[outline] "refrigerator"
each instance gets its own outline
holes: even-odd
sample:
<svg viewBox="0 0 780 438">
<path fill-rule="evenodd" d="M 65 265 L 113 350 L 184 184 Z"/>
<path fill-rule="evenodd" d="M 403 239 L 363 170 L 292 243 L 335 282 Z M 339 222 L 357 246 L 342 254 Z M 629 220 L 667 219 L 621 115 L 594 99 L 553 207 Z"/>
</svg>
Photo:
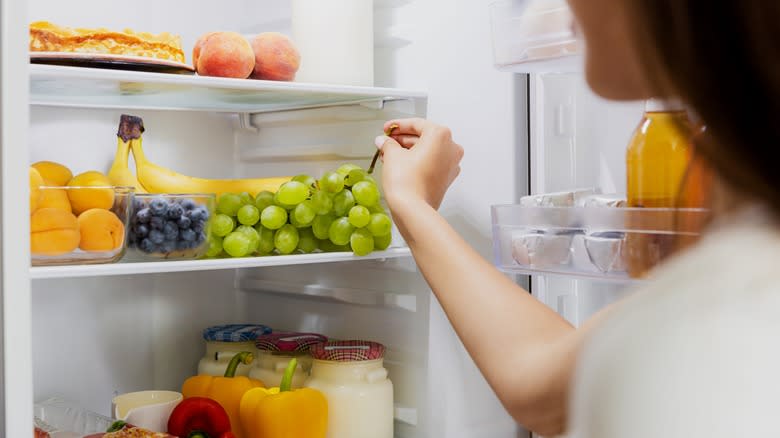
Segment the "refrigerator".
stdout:
<svg viewBox="0 0 780 438">
<path fill-rule="evenodd" d="M 491 206 L 518 204 L 525 195 L 595 187 L 606 193 L 625 193 L 624 148 L 643 111 L 640 103 L 608 103 L 590 94 L 582 76 L 582 50 L 571 30 L 571 15 L 563 2 L 554 0 L 489 2 L 470 0 L 374 0 L 374 87 L 312 83 L 269 83 L 132 71 L 29 64 L 28 23 L 39 19 L 74 27 L 100 27 L 181 34 L 186 56 L 201 33 L 226 29 L 248 35 L 265 31 L 291 32 L 291 2 L 284 0 L 232 0 L 225 2 L 96 1 L 2 0 L 0 14 L 2 230 L 2 436 L 29 436 L 36 402 L 57 397 L 108 417 L 113 396 L 146 389 L 178 390 L 206 351 L 200 332 L 208 326 L 229 323 L 261 323 L 277 329 L 316 332 L 335 338 L 375 340 L 387 346 L 385 364 L 394 386 L 394 435 L 401 438 L 444 437 L 527 437 L 531 436 L 507 414 L 458 339 L 399 235 L 389 249 L 363 257 L 334 253 L 274 257 L 41 267 L 31 267 L 26 182 L 28 164 L 40 160 L 60 161 L 75 170 L 107 170 L 114 156 L 116 127 L 121 113 L 144 117 L 146 151 L 155 162 L 189 175 L 216 178 L 322 173 L 348 161 L 367 167 L 375 150 L 372 142 L 388 118 L 425 117 L 451 128 L 455 140 L 466 149 L 461 174 L 447 194 L 439 212 L 486 258 L 497 260 Z M 630 291 L 631 283 L 509 269 L 507 274 L 575 325 Z M 504 46 L 519 41 L 520 51 Z"/>
</svg>

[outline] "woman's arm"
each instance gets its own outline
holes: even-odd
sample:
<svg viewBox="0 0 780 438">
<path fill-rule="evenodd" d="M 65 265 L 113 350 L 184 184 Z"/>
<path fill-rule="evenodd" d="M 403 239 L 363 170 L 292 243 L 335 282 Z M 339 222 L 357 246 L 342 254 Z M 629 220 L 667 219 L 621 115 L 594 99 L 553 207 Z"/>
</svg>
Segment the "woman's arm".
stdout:
<svg viewBox="0 0 780 438">
<path fill-rule="evenodd" d="M 446 190 L 459 172 L 459 162 L 463 153 L 462 148 L 452 141 L 449 130 L 420 119 L 387 122 L 400 125 L 390 138 L 376 138 L 383 153 L 383 181 L 387 200 L 397 225 L 410 247 L 420 270 L 436 295 L 458 335 L 504 406 L 516 420 L 534 431 L 548 435 L 562 432 L 565 424 L 568 388 L 578 349 L 584 335 L 488 263 L 464 241 L 436 210 Z"/>
</svg>

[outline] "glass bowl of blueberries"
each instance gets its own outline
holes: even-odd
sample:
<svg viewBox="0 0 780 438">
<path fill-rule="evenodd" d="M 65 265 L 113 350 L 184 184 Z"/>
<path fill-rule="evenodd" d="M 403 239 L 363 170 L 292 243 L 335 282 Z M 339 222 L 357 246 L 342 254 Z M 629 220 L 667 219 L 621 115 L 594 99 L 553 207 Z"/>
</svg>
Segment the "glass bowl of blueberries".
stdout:
<svg viewBox="0 0 780 438">
<path fill-rule="evenodd" d="M 204 256 L 209 247 L 209 236 L 211 219 L 214 213 L 215 195 L 211 194 L 137 194 L 133 202 L 133 211 L 130 217 L 127 258 L 131 260 L 166 259 L 195 259 Z"/>
</svg>

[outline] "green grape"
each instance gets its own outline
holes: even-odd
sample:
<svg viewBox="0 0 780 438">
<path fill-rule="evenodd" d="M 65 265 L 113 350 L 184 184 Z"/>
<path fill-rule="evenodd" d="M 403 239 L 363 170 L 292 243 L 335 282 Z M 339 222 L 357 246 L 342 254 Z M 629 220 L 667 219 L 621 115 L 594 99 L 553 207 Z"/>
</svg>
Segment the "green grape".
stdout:
<svg viewBox="0 0 780 438">
<path fill-rule="evenodd" d="M 292 223 L 294 219 L 296 227 L 301 228 L 301 227 L 310 226 L 316 215 L 316 213 L 311 201 L 307 200 L 297 205 L 290 215 Z"/>
<path fill-rule="evenodd" d="M 297 249 L 304 253 L 310 253 L 314 252 L 318 248 L 315 236 L 310 228 L 299 229 L 299 239 Z"/>
<path fill-rule="evenodd" d="M 343 252 L 350 251 L 349 245 L 336 245 L 328 239 L 318 240 L 318 245 L 319 249 L 325 252 Z"/>
<path fill-rule="evenodd" d="M 243 206 L 238 210 L 237 214 L 237 218 L 240 223 L 244 225 L 253 226 L 259 221 L 260 217 L 260 212 L 256 206 L 252 204 L 248 204 Z"/>
<path fill-rule="evenodd" d="M 300 182 L 306 185 L 309 189 L 313 189 L 316 188 L 316 179 L 311 176 L 303 174 L 301 174 L 292 178 L 292 181 Z"/>
<path fill-rule="evenodd" d="M 366 174 L 365 174 L 363 178 L 363 180 L 374 184 L 377 185 L 377 182 L 373 176 Z"/>
<path fill-rule="evenodd" d="M 265 227 L 260 224 L 255 225 L 255 229 L 258 233 L 259 237 L 259 241 L 258 245 L 257 252 L 264 255 L 269 254 L 273 251 L 275 247 L 274 240 L 274 236 L 275 232 Z"/>
<path fill-rule="evenodd" d="M 246 233 L 234 231 L 224 238 L 223 243 L 223 248 L 227 254 L 228 254 L 232 257 L 243 257 L 250 253 L 251 245 L 250 237 L 245 234 Z"/>
<path fill-rule="evenodd" d="M 352 188 L 353 194 L 357 203 L 364 206 L 369 206 L 377 204 L 380 199 L 380 194 L 376 185 L 367 181 L 362 181 L 355 184 Z"/>
<path fill-rule="evenodd" d="M 257 251 L 260 237 L 258 232 L 252 227 L 247 225 L 242 225 L 236 228 L 236 232 L 240 232 L 247 236 L 250 240 L 250 248 L 248 254 L 251 254 Z"/>
<path fill-rule="evenodd" d="M 327 192 L 333 193 L 337 193 L 341 191 L 344 187 L 344 178 L 341 174 L 334 172 L 326 172 L 321 179 L 319 184 L 321 189 Z"/>
<path fill-rule="evenodd" d="M 351 163 L 347 163 L 342 165 L 335 171 L 345 177 L 351 172 L 349 171 L 358 170 L 362 170 L 361 167 Z"/>
<path fill-rule="evenodd" d="M 262 191 L 257 194 L 254 203 L 258 210 L 262 212 L 265 208 L 271 205 L 274 205 L 274 193 L 267 191 Z"/>
<path fill-rule="evenodd" d="M 345 178 L 345 185 L 349 187 L 353 186 L 357 183 L 363 180 L 367 173 L 361 168 L 351 170 Z"/>
<path fill-rule="evenodd" d="M 247 192 L 243 192 L 239 194 L 240 200 L 241 198 L 242 205 L 254 204 L 254 198 Z"/>
<path fill-rule="evenodd" d="M 232 232 L 236 225 L 235 221 L 232 217 L 225 214 L 218 214 L 212 219 L 211 229 L 213 234 L 219 237 L 223 237 L 226 236 Z"/>
<path fill-rule="evenodd" d="M 309 189 L 304 183 L 297 181 L 290 181 L 281 185 L 277 193 L 278 199 L 280 203 L 294 206 L 306 200 L 310 195 Z"/>
<path fill-rule="evenodd" d="M 216 257 L 223 251 L 223 238 L 214 235 L 210 235 L 208 239 L 209 244 L 209 248 L 206 253 L 206 256 L 211 258 Z"/>
<path fill-rule="evenodd" d="M 282 227 L 287 221 L 288 215 L 286 210 L 281 207 L 273 205 L 266 208 L 262 211 L 260 221 L 263 226 L 272 230 L 276 230 Z"/>
<path fill-rule="evenodd" d="M 315 236 L 319 239 L 329 239 L 329 231 L 331 223 L 335 220 L 335 216 L 331 214 L 327 214 L 325 215 L 319 215 L 315 217 L 312 223 L 312 230 Z"/>
<path fill-rule="evenodd" d="M 340 217 L 332 222 L 329 228 L 329 238 L 335 245 L 347 245 L 350 241 L 350 236 L 354 230 L 354 227 L 349 222 L 348 218 L 344 217 Z"/>
<path fill-rule="evenodd" d="M 241 197 L 237 194 L 230 193 L 226 193 L 219 197 L 217 208 L 218 213 L 224 214 L 228 216 L 235 216 L 238 210 L 243 204 Z"/>
<path fill-rule="evenodd" d="M 361 228 L 367 226 L 371 219 L 371 214 L 367 208 L 358 204 L 357 206 L 354 206 L 349 210 L 348 217 L 350 223 L 357 228 Z"/>
<path fill-rule="evenodd" d="M 370 220 L 367 226 L 367 230 L 374 236 L 384 236 L 390 234 L 392 229 L 392 221 L 386 214 L 382 213 L 375 213 L 370 216 Z"/>
<path fill-rule="evenodd" d="M 328 213 L 332 210 L 333 206 L 333 201 L 329 193 L 322 191 L 315 191 L 312 195 L 311 199 L 312 205 L 317 215 L 323 215 Z"/>
<path fill-rule="evenodd" d="M 380 203 L 377 203 L 377 204 L 369 206 L 368 207 L 369 210 L 372 214 L 377 213 L 387 214 L 384 208 Z"/>
<path fill-rule="evenodd" d="M 333 202 L 333 210 L 337 216 L 342 216 L 346 215 L 349 211 L 355 204 L 355 199 L 351 191 L 347 189 L 345 189 L 335 195 Z"/>
<path fill-rule="evenodd" d="M 274 196 L 274 205 L 278 206 L 286 210 L 292 210 L 295 206 L 296 205 L 292 205 L 281 202 L 279 198 L 279 192 L 277 192 Z"/>
<path fill-rule="evenodd" d="M 359 256 L 363 256 L 371 253 L 374 249 L 374 238 L 368 230 L 364 229 L 357 229 L 351 233 L 350 240 L 350 245 L 354 253 Z"/>
<path fill-rule="evenodd" d="M 392 234 L 388 234 L 383 236 L 374 236 L 374 246 L 376 250 L 380 251 L 385 250 L 390 246 L 392 238 Z"/>
<path fill-rule="evenodd" d="M 278 249 L 281 254 L 291 254 L 297 248 L 299 241 L 299 233 L 297 228 L 290 224 L 287 224 L 276 231 L 274 238 L 274 242 L 276 249 Z"/>
</svg>

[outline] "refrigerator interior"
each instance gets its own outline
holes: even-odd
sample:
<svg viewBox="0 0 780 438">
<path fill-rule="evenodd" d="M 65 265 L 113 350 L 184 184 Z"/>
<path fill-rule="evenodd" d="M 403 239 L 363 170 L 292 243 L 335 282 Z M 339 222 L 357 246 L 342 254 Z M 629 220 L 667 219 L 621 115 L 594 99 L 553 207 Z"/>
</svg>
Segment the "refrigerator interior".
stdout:
<svg viewBox="0 0 780 438">
<path fill-rule="evenodd" d="M 313 331 L 337 338 L 368 338 L 388 345 L 386 364 L 395 387 L 396 437 L 413 438 L 433 436 L 462 437 L 514 437 L 526 435 L 508 416 L 468 356 L 409 256 L 405 258 L 227 270 L 31 279 L 31 317 L 25 321 L 31 327 L 32 363 L 22 355 L 5 354 L 5 363 L 32 365 L 33 401 L 57 395 L 107 416 L 111 398 L 118 393 L 147 389 L 178 389 L 185 378 L 192 375 L 205 349 L 200 334 L 204 327 L 220 323 L 261 322 L 277 329 Z M 335 107 L 239 115 L 229 112 L 47 106 L 30 106 L 27 161 L 50 160 L 66 163 L 76 172 L 107 169 L 114 155 L 116 126 L 121 113 L 140 115 L 145 121 L 144 145 L 150 160 L 185 174 L 207 177 L 267 176 L 306 173 L 317 175 L 346 161 L 366 166 L 374 151 L 372 141 L 386 119 L 405 116 L 426 116 L 451 128 L 466 151 L 461 174 L 442 206 L 442 214 L 487 258 L 491 250 L 489 205 L 514 202 L 527 191 L 526 77 L 496 72 L 491 61 L 488 10 L 482 2 L 375 0 L 375 85 L 425 91 L 429 99 L 388 102 L 384 105 L 340 105 Z M 269 30 L 289 32 L 289 2 L 237 0 L 228 4 L 200 1 L 189 4 L 140 0 L 119 15 L 117 2 L 31 0 L 23 22 L 46 20 L 69 26 L 120 28 L 182 34 L 186 54 L 201 33 L 218 29 L 248 34 Z M 27 408 L 6 406 L 7 415 L 29 417 Z"/>
</svg>

